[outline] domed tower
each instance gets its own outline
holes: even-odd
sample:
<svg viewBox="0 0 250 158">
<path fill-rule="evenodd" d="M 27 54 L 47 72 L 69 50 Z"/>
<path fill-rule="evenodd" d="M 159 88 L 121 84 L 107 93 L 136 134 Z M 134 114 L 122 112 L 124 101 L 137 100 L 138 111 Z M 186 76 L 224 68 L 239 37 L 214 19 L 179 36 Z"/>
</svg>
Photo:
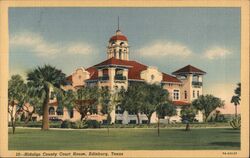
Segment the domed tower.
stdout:
<svg viewBox="0 0 250 158">
<path fill-rule="evenodd" d="M 113 57 L 117 59 L 125 60 L 129 60 L 129 49 L 128 40 L 126 36 L 122 34 L 122 33 L 119 28 L 119 25 L 118 28 L 115 34 L 110 38 L 109 43 L 107 47 L 107 57 L 108 59 Z"/>
</svg>

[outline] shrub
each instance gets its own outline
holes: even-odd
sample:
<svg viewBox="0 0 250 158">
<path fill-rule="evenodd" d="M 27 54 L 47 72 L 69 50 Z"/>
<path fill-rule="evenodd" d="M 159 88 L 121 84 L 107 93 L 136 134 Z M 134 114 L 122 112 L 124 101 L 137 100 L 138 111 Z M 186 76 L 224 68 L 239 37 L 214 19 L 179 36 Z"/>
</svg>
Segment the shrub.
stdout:
<svg viewBox="0 0 250 158">
<path fill-rule="evenodd" d="M 71 128 L 71 124 L 72 124 L 70 120 L 64 120 L 61 125 L 61 128 Z"/>
<path fill-rule="evenodd" d="M 94 120 L 86 120 L 88 121 L 84 122 L 87 126 L 89 128 L 100 128 L 100 123 L 98 121 Z"/>
<path fill-rule="evenodd" d="M 235 118 L 229 122 L 232 128 L 235 129 L 240 129 L 241 125 L 241 118 Z"/>
<path fill-rule="evenodd" d="M 87 124 L 81 121 L 82 120 L 77 120 L 76 122 L 72 122 L 72 124 L 71 128 L 78 129 L 87 128 Z"/>
<path fill-rule="evenodd" d="M 50 124 L 50 128 L 61 128 L 61 122 L 50 122 L 49 126 Z"/>
</svg>

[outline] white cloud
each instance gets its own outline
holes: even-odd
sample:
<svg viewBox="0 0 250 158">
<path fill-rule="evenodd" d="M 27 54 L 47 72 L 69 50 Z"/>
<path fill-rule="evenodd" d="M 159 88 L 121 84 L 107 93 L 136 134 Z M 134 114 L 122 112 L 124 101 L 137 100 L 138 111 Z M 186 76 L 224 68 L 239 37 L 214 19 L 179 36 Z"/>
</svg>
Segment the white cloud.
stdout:
<svg viewBox="0 0 250 158">
<path fill-rule="evenodd" d="M 150 44 L 136 51 L 143 55 L 153 57 L 164 57 L 168 56 L 170 57 L 172 56 L 177 57 L 175 56 L 182 57 L 187 57 L 193 54 L 191 50 L 186 46 L 179 43 L 166 41 L 157 41 L 155 42 Z"/>
<path fill-rule="evenodd" d="M 29 32 L 23 32 L 10 37 L 10 43 L 11 47 L 16 47 L 20 48 L 20 47 L 28 49 L 33 52 L 37 54 L 39 56 L 50 56 L 60 52 L 60 50 L 58 45 L 51 43 L 46 42 L 43 38 L 43 37 L 38 34 L 33 33 Z"/>
<path fill-rule="evenodd" d="M 92 46 L 86 43 L 73 43 L 69 45 L 68 46 L 67 52 L 70 54 L 70 53 L 73 54 L 79 54 L 86 55 L 92 53 L 94 51 Z"/>
<path fill-rule="evenodd" d="M 228 49 L 216 46 L 217 47 L 213 47 L 209 49 L 204 52 L 203 56 L 208 59 L 216 59 L 226 57 L 226 56 L 231 54 L 231 53 Z"/>
<path fill-rule="evenodd" d="M 94 50 L 92 46 L 90 44 L 82 42 L 75 42 L 58 44 L 57 42 L 51 42 L 47 41 L 44 37 L 39 34 L 38 34 L 31 32 L 23 32 L 14 35 L 10 37 L 10 44 L 11 48 L 18 48 L 27 49 L 27 51 L 36 53 L 38 55 L 36 56 L 45 57 L 54 57 L 59 54 L 61 55 L 64 54 L 74 54 L 87 55 L 93 52 Z"/>
</svg>

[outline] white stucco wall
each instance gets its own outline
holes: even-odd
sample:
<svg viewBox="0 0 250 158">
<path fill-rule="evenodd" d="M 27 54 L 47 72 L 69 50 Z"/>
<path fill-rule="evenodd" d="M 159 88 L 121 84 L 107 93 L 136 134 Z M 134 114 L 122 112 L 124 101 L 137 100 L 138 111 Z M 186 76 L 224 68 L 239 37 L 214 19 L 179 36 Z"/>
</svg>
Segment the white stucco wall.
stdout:
<svg viewBox="0 0 250 158">
<path fill-rule="evenodd" d="M 163 78 L 163 76 L 161 72 L 159 71 L 157 67 L 149 66 L 151 67 L 149 67 L 145 70 L 141 72 L 140 77 L 145 80 L 145 82 L 149 83 L 150 84 L 160 84 Z"/>
</svg>

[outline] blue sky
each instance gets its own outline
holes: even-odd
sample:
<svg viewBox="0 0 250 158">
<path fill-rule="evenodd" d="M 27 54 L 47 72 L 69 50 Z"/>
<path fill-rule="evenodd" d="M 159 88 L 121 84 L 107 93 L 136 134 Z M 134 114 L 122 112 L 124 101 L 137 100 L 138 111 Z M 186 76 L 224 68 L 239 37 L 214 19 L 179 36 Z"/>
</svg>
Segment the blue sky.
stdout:
<svg viewBox="0 0 250 158">
<path fill-rule="evenodd" d="M 208 72 L 204 79 L 204 93 L 209 93 L 220 96 L 228 102 L 229 98 L 233 93 L 236 83 L 240 81 L 240 8 L 10 8 L 9 13 L 10 53 L 10 74 L 18 73 L 24 75 L 29 70 L 38 65 L 49 64 L 53 65 L 61 69 L 68 75 L 72 73 L 74 69 L 81 66 L 88 67 L 93 65 L 106 59 L 106 48 L 109 39 L 114 33 L 117 28 L 117 16 L 120 16 L 120 26 L 121 30 L 128 38 L 130 46 L 130 60 L 136 60 L 150 66 L 156 66 L 162 71 L 169 73 L 189 64 Z"/>
</svg>

